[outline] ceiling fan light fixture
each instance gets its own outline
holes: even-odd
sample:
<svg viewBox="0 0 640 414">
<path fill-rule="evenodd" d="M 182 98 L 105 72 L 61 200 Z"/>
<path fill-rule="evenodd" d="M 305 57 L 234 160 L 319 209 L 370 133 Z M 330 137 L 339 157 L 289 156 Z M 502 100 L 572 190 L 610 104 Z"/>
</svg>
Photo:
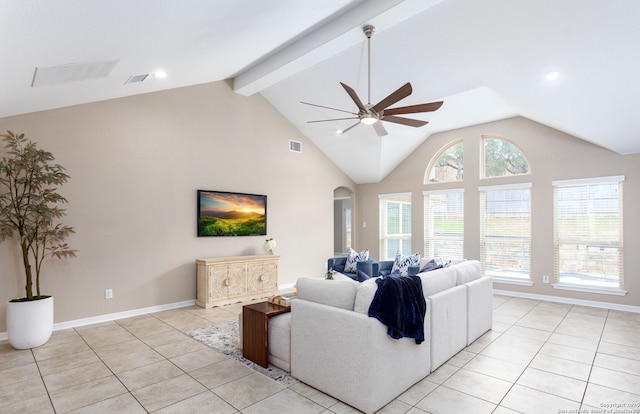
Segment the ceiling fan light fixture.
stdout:
<svg viewBox="0 0 640 414">
<path fill-rule="evenodd" d="M 558 79 L 560 75 L 559 76 L 559 72 L 555 71 L 550 71 L 552 72 L 548 72 L 545 77 L 547 81 L 554 81 Z"/>
<path fill-rule="evenodd" d="M 378 120 L 378 118 L 373 115 L 369 114 L 364 116 L 360 119 L 360 122 L 366 125 L 371 125 L 375 124 Z"/>
</svg>

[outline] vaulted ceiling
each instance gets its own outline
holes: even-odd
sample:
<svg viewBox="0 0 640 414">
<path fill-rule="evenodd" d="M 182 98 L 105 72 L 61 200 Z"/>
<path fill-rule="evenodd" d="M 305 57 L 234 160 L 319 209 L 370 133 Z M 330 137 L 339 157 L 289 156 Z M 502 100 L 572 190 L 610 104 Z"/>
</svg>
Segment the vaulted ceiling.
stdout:
<svg viewBox="0 0 640 414">
<path fill-rule="evenodd" d="M 438 132 L 521 115 L 621 154 L 640 153 L 640 123 L 638 119 L 640 78 L 637 74 L 640 63 L 640 2 L 629 0 L 319 0 L 191 0 L 169 1 L 145 0 L 0 0 L 0 117 L 8 116 L 232 78 L 235 92 L 245 95 L 260 93 L 357 183 L 379 182 L 429 136 Z M 357 108 L 339 82 L 352 86 L 365 103 L 368 93 L 367 49 L 362 27 L 369 23 L 377 28 L 371 40 L 371 100 L 374 104 L 409 81 L 414 92 L 395 107 L 441 100 L 445 103 L 437 112 L 407 115 L 430 123 L 418 128 L 383 122 L 389 134 L 380 138 L 371 126 L 359 125 L 340 136 L 336 131 L 352 125 L 354 120 L 314 123 L 306 121 L 349 116 L 345 113 L 299 103 L 303 101 L 357 113 Z M 557 72 L 557 80 L 546 80 L 549 72 Z"/>
</svg>

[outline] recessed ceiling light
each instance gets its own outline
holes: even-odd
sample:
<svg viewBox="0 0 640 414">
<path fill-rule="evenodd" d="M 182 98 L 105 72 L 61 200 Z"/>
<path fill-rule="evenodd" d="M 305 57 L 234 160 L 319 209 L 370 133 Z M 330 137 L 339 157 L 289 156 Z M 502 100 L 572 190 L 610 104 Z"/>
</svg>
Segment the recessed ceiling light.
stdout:
<svg viewBox="0 0 640 414">
<path fill-rule="evenodd" d="M 339 129 L 337 131 L 336 129 L 336 134 L 339 135 L 341 135 L 343 132 L 343 130 Z"/>
<path fill-rule="evenodd" d="M 548 72 L 545 77 L 547 81 L 554 81 L 558 79 L 559 77 L 559 72 L 555 71 L 550 71 L 552 72 Z"/>
<path fill-rule="evenodd" d="M 163 70 L 159 70 L 155 72 L 154 71 L 154 76 L 158 78 L 166 78 L 167 76 L 167 72 Z"/>
</svg>

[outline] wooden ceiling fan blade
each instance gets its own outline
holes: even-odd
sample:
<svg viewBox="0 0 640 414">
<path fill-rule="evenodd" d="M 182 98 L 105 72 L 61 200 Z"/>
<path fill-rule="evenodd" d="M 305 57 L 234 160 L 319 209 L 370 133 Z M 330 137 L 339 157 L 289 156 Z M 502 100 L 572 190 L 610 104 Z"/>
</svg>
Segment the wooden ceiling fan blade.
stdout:
<svg viewBox="0 0 640 414">
<path fill-rule="evenodd" d="M 300 103 L 307 105 L 312 106 L 318 107 L 331 110 L 343 112 L 348 113 L 355 115 L 357 115 L 357 113 L 355 112 L 344 110 L 326 106 L 310 103 L 301 101 Z"/>
<path fill-rule="evenodd" d="M 427 121 L 418 120 L 406 118 L 394 116 L 389 116 L 385 115 L 382 119 L 384 121 L 400 124 L 415 127 L 420 127 L 425 125 L 429 122 Z"/>
<path fill-rule="evenodd" d="M 374 112 L 379 112 L 399 101 L 409 96 L 412 92 L 412 85 L 408 82 L 402 86 L 371 108 Z"/>
<path fill-rule="evenodd" d="M 386 129 L 384 127 L 382 123 L 378 121 L 379 122 L 374 123 L 373 126 L 378 136 L 384 136 L 388 135 L 388 133 Z"/>
<path fill-rule="evenodd" d="M 437 101 L 439 102 L 434 102 L 414 105 L 408 106 L 385 109 L 384 111 L 384 115 L 397 115 L 413 113 L 432 112 L 438 110 L 442 105 L 444 101 Z"/>
<path fill-rule="evenodd" d="M 325 122 L 336 121 L 345 120 L 358 119 L 358 117 L 347 117 L 343 118 L 335 118 L 331 119 L 317 120 L 307 121 L 307 123 L 314 123 Z"/>
<path fill-rule="evenodd" d="M 354 124 L 343 130 L 342 130 L 341 134 L 343 134 L 347 132 L 356 126 L 360 124 L 360 121 L 359 121 Z"/>
<path fill-rule="evenodd" d="M 345 84 L 341 82 L 340 83 L 351 98 L 354 102 L 358 108 L 358 109 L 362 111 L 366 111 L 366 110 L 363 104 L 357 95 L 357 94 L 354 89 Z"/>
</svg>

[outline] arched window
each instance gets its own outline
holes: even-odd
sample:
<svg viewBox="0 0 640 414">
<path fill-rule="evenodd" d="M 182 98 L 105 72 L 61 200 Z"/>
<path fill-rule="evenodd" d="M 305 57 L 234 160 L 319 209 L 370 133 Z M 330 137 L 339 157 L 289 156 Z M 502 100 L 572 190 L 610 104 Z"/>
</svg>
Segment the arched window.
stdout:
<svg viewBox="0 0 640 414">
<path fill-rule="evenodd" d="M 439 151 L 430 162 L 425 175 L 424 184 L 439 182 L 454 182 L 463 180 L 463 142 L 461 138 L 452 142 Z"/>
<path fill-rule="evenodd" d="M 496 177 L 529 174 L 530 170 L 529 165 L 523 152 L 514 144 L 506 139 L 488 135 L 482 135 L 483 159 L 482 178 Z"/>
</svg>

